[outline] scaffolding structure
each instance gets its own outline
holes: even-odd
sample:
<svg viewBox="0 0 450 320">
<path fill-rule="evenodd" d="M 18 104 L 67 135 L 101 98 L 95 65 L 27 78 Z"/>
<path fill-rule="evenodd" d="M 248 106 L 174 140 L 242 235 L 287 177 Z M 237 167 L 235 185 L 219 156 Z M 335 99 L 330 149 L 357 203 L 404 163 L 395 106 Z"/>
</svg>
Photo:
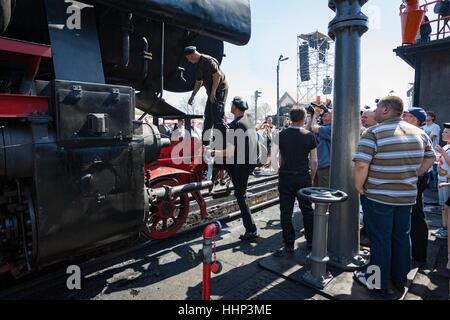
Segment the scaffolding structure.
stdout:
<svg viewBox="0 0 450 320">
<path fill-rule="evenodd" d="M 334 43 L 332 39 L 326 35 L 317 31 L 307 34 L 298 35 L 297 40 L 297 103 L 302 104 L 308 104 L 315 101 L 319 95 L 322 101 L 326 99 L 332 99 L 333 87 L 334 63 Z"/>
</svg>

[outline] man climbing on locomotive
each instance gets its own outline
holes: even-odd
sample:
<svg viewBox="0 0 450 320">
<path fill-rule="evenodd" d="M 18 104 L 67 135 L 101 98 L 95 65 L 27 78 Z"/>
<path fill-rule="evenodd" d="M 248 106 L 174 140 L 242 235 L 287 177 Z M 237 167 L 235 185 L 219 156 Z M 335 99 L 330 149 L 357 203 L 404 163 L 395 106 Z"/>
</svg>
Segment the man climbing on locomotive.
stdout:
<svg viewBox="0 0 450 320">
<path fill-rule="evenodd" d="M 213 128 L 220 131 L 225 138 L 226 133 L 226 124 L 224 119 L 225 115 L 224 108 L 228 93 L 228 85 L 224 73 L 220 68 L 219 62 L 213 57 L 198 52 L 195 46 L 190 46 L 183 49 L 187 60 L 191 63 L 197 65 L 196 82 L 191 96 L 188 102 L 189 106 L 193 104 L 196 95 L 203 85 L 206 89 L 208 96 L 204 114 L 203 141 L 204 145 L 209 145 L 210 137 L 205 137 L 205 133 L 209 130 Z"/>
</svg>

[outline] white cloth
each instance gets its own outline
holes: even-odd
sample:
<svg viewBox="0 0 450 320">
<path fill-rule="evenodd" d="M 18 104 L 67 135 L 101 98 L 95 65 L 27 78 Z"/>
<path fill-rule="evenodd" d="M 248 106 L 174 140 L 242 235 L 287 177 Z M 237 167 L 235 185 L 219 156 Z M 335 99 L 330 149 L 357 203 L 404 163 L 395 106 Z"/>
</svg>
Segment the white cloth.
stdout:
<svg viewBox="0 0 450 320">
<path fill-rule="evenodd" d="M 434 147 L 440 143 L 440 138 L 441 130 L 440 126 L 435 123 L 431 124 L 433 125 L 426 125 L 422 127 L 422 128 L 431 139 L 432 134 L 433 136 L 432 143 Z"/>
<path fill-rule="evenodd" d="M 446 162 L 443 155 L 441 155 L 438 161 L 438 170 L 437 168 L 438 176 L 438 181 L 442 183 L 442 182 L 446 182 L 448 181 L 448 177 L 450 174 L 450 164 Z M 444 151 L 450 156 L 450 145 L 448 145 L 444 147 Z"/>
</svg>

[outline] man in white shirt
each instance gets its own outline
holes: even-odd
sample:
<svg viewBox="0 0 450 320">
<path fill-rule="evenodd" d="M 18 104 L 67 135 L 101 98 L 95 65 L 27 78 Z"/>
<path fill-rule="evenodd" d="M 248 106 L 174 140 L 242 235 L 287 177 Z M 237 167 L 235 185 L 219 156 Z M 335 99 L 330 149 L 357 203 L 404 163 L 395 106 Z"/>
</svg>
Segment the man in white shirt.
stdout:
<svg viewBox="0 0 450 320">
<path fill-rule="evenodd" d="M 427 114 L 426 125 L 421 128 L 427 133 L 427 134 L 430 138 L 434 147 L 440 143 L 440 137 L 441 129 L 439 125 L 435 123 L 436 117 L 435 113 L 431 111 L 428 111 Z"/>
<path fill-rule="evenodd" d="M 186 135 L 185 124 L 183 119 L 179 119 L 177 122 L 177 124 L 175 127 L 171 137 L 171 140 L 175 142 L 179 141 L 180 139 L 184 139 Z"/>
<path fill-rule="evenodd" d="M 436 119 L 436 115 L 432 110 L 427 112 L 426 124 L 422 128 L 430 138 L 434 149 L 440 144 L 441 129 L 439 125 L 435 123 Z M 438 188 L 437 183 L 438 182 L 437 175 L 437 167 L 435 164 L 430 170 L 431 175 L 430 178 L 430 183 L 429 185 L 431 189 L 437 191 Z"/>
</svg>

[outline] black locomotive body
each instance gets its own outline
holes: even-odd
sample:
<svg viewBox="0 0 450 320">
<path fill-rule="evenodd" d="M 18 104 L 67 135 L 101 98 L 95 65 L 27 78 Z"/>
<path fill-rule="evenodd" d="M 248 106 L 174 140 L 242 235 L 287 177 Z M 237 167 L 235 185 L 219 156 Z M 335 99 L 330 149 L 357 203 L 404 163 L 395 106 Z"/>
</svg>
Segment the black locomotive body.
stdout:
<svg viewBox="0 0 450 320">
<path fill-rule="evenodd" d="M 149 113 L 163 114 L 166 109 L 175 110 L 162 99 L 164 90 L 183 92 L 193 89 L 195 69 L 183 59 L 183 47 L 193 44 L 221 60 L 223 56 L 223 40 L 244 46 L 250 38 L 250 9 L 248 0 L 97 0 L 70 1 L 66 0 L 0 0 L 0 274 L 9 272 L 18 277 L 38 268 L 79 255 L 96 248 L 139 233 L 144 228 L 152 193 L 144 185 L 144 164 L 156 160 L 161 149 L 169 142 L 161 137 L 156 127 L 135 120 L 135 107 Z"/>
</svg>

